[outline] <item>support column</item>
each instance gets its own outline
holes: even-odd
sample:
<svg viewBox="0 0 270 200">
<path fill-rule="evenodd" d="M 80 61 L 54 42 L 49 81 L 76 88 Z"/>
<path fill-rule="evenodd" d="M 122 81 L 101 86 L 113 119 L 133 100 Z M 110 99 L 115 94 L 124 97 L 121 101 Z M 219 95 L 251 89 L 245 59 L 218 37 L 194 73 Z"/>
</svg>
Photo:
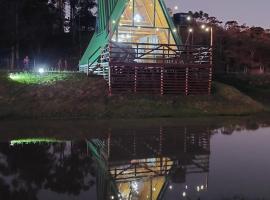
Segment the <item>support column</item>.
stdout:
<svg viewBox="0 0 270 200">
<path fill-rule="evenodd" d="M 136 95 L 137 91 L 137 77 L 138 73 L 138 69 L 135 65 L 135 69 L 133 70 L 135 70 L 134 74 L 135 72 L 134 77 L 134 92 Z"/>
<path fill-rule="evenodd" d="M 111 68 L 109 63 L 108 72 L 108 80 L 109 92 L 109 96 L 112 96 L 112 92 L 111 81 Z"/>
<path fill-rule="evenodd" d="M 212 79 L 212 64 L 209 69 L 209 74 L 208 87 L 208 95 L 211 95 Z"/>
<path fill-rule="evenodd" d="M 160 82 L 161 80 L 160 85 L 160 93 L 162 97 L 164 94 L 164 69 L 163 65 L 160 69 Z"/>
<path fill-rule="evenodd" d="M 189 93 L 189 86 L 188 82 L 189 78 L 188 79 L 189 73 L 189 69 L 190 68 L 186 67 L 186 71 L 185 82 L 185 95 L 187 96 Z"/>
</svg>

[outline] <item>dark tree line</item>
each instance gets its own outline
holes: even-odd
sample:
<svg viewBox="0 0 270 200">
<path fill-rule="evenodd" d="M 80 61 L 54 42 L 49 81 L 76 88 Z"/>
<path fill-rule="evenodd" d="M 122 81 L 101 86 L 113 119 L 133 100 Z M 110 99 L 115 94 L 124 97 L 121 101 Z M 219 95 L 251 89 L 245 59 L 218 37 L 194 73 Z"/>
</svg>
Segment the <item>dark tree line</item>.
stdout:
<svg viewBox="0 0 270 200">
<path fill-rule="evenodd" d="M 208 34 L 201 30 L 200 25 L 205 24 L 213 28 L 214 44 L 214 69 L 218 72 L 224 73 L 225 72 L 252 73 L 259 73 L 258 69 L 262 69 L 261 73 L 270 72 L 270 61 L 269 57 L 270 53 L 270 31 L 265 29 L 261 27 L 249 27 L 245 24 L 240 25 L 237 21 L 233 20 L 225 22 L 221 22 L 215 17 L 213 17 L 203 11 L 195 12 L 188 12 L 194 19 L 190 25 L 195 28 L 196 35 L 195 39 L 195 44 L 210 44 L 210 38 Z"/>
<path fill-rule="evenodd" d="M 51 67 L 55 67 L 59 59 L 70 59 L 70 67 L 76 65 L 86 41 L 88 41 L 95 24 L 95 18 L 92 13 L 91 9 L 96 5 L 94 0 L 0 0 L 0 67 L 8 66 L 12 69 L 20 68 L 22 65 L 22 60 L 27 55 L 29 56 L 33 64 L 47 64 Z"/>
</svg>

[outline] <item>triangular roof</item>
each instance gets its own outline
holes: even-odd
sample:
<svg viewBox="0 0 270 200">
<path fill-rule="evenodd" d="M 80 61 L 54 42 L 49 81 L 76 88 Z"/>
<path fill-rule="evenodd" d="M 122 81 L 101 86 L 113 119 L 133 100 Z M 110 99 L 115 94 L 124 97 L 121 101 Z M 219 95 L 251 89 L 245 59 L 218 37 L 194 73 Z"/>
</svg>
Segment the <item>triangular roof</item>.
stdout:
<svg viewBox="0 0 270 200">
<path fill-rule="evenodd" d="M 96 31 L 93 36 L 84 54 L 79 63 L 81 69 L 96 62 L 100 56 L 103 49 L 109 41 L 111 37 L 115 31 L 119 23 L 114 23 L 120 21 L 122 15 L 130 0 L 98 0 L 98 14 Z M 163 12 L 165 16 L 170 29 L 175 30 L 174 25 L 163 0 L 157 0 L 161 6 Z M 181 40 L 179 36 L 176 31 L 171 31 L 173 37 L 176 44 L 181 44 Z M 109 31 L 110 29 L 112 33 L 110 35 Z"/>
</svg>

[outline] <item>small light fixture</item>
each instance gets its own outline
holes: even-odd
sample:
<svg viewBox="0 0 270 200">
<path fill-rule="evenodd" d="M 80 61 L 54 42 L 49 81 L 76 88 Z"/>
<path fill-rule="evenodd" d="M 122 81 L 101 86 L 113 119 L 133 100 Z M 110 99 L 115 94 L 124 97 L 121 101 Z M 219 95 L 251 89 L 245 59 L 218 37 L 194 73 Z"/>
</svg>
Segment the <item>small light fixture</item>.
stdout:
<svg viewBox="0 0 270 200">
<path fill-rule="evenodd" d="M 174 6 L 174 9 L 177 10 L 178 10 L 178 6 Z"/>
<path fill-rule="evenodd" d="M 186 197 L 186 192 L 183 192 L 182 195 L 184 197 Z"/>
<path fill-rule="evenodd" d="M 193 31 L 193 29 L 191 28 L 189 28 L 189 32 L 192 33 Z"/>
<path fill-rule="evenodd" d="M 111 22 L 114 24 L 117 22 L 114 20 Z"/>
<path fill-rule="evenodd" d="M 43 74 L 45 72 L 44 68 L 39 68 L 38 71 L 38 73 Z"/>
<path fill-rule="evenodd" d="M 176 29 L 174 27 L 173 32 L 176 32 Z"/>
<path fill-rule="evenodd" d="M 204 29 L 206 28 L 206 25 L 202 24 L 204 25 L 201 25 L 201 28 Z"/>
<path fill-rule="evenodd" d="M 191 16 L 187 16 L 186 20 L 187 19 L 189 21 L 191 21 Z"/>
<path fill-rule="evenodd" d="M 170 184 L 169 189 L 172 190 L 173 188 L 172 184 L 171 186 Z"/>
</svg>

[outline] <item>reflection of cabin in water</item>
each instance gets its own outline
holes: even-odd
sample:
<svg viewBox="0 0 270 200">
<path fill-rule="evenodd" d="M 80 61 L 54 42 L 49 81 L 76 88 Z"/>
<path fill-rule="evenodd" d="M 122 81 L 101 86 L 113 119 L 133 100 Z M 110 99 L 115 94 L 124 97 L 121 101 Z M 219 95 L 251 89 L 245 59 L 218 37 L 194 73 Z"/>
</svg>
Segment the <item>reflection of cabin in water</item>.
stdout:
<svg viewBox="0 0 270 200">
<path fill-rule="evenodd" d="M 136 199 L 140 200 L 151 199 L 151 200 L 164 199 L 171 190 L 171 188 L 181 185 L 185 187 L 187 175 L 195 175 L 199 177 L 197 185 L 188 185 L 189 191 L 198 185 L 206 189 L 208 188 L 207 176 L 209 169 L 210 141 L 210 134 L 208 130 L 204 130 L 193 128 L 162 128 L 148 129 L 116 130 L 118 131 L 111 130 L 107 137 L 99 141 L 90 141 L 94 145 L 102 145 L 104 150 L 100 153 L 107 161 L 107 167 L 116 188 L 116 192 L 112 192 L 109 196 L 115 196 L 115 199 Z M 100 187 L 105 186 L 102 183 Z M 119 197 L 116 196 L 118 193 Z"/>
<path fill-rule="evenodd" d="M 109 84 L 110 93 L 141 93 L 170 94 L 206 94 L 210 93 L 212 76 L 211 51 L 210 47 L 194 46 L 188 46 L 182 45 L 181 39 L 169 15 L 163 0 L 98 0 L 98 15 L 96 31 L 80 62 L 80 71 L 93 74 L 103 75 Z"/>
</svg>

